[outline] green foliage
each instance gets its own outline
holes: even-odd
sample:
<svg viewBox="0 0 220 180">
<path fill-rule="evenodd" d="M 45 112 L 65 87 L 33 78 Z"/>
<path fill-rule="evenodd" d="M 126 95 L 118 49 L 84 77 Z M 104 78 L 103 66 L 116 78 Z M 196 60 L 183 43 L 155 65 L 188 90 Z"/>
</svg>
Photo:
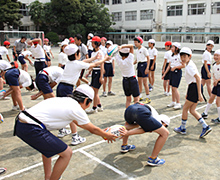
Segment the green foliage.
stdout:
<svg viewBox="0 0 220 180">
<path fill-rule="evenodd" d="M 88 35 L 86 34 L 87 32 L 84 25 L 82 24 L 73 24 L 69 26 L 68 26 L 67 30 L 68 32 L 68 36 L 73 37 L 77 34 L 81 34 L 84 38 L 85 37 Z"/>
<path fill-rule="evenodd" d="M 50 32 L 48 33 L 44 36 L 50 40 L 50 43 L 51 41 L 54 45 L 58 44 L 56 43 L 60 41 L 58 34 L 54 32 Z"/>
</svg>

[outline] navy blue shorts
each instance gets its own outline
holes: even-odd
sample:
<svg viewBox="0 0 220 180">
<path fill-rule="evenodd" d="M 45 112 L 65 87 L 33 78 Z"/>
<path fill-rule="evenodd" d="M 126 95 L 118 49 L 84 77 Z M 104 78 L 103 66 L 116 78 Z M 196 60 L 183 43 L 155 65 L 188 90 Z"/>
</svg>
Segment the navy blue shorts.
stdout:
<svg viewBox="0 0 220 180">
<path fill-rule="evenodd" d="M 113 72 L 113 68 L 112 63 L 104 63 L 104 67 L 105 71 L 104 77 L 113 77 L 114 76 Z"/>
<path fill-rule="evenodd" d="M 9 86 L 19 86 L 19 79 L 18 81 L 20 73 L 19 69 L 12 69 L 8 70 L 5 74 L 5 78 L 6 82 Z"/>
<path fill-rule="evenodd" d="M 208 80 L 206 79 L 212 79 L 208 77 L 207 74 L 206 70 L 204 66 L 204 64 L 201 69 L 201 73 L 202 79 Z M 208 66 L 209 72 L 211 68 L 211 67 L 209 64 Z"/>
<path fill-rule="evenodd" d="M 51 59 L 47 59 L 49 58 L 45 55 L 46 62 L 47 61 L 51 61 Z M 47 52 L 47 54 L 50 58 L 50 53 Z"/>
<path fill-rule="evenodd" d="M 155 62 L 153 70 L 151 70 L 152 65 L 154 60 L 151 59 L 150 61 L 149 70 L 151 71 L 155 71 L 156 67 L 156 62 Z"/>
<path fill-rule="evenodd" d="M 46 67 L 46 65 L 45 61 L 35 61 L 34 64 L 36 75 L 36 77 L 38 73 Z"/>
<path fill-rule="evenodd" d="M 23 65 L 26 64 L 26 60 L 25 62 L 24 57 L 23 55 L 18 57 L 19 62 Z"/>
<path fill-rule="evenodd" d="M 36 84 L 37 88 L 38 86 L 39 91 L 41 91 L 45 94 L 51 93 L 53 92 L 52 88 L 51 88 L 49 83 L 48 83 L 49 81 L 48 76 L 43 74 L 38 74 L 35 80 Z"/>
<path fill-rule="evenodd" d="M 145 74 L 145 71 L 147 67 L 147 62 L 139 62 L 137 66 L 137 76 L 140 77 L 148 77 L 148 74 Z"/>
<path fill-rule="evenodd" d="M 57 87 L 56 91 L 57 95 L 57 97 L 68 97 L 66 96 L 72 94 L 73 90 L 73 85 L 68 84 L 66 83 L 60 82 L 58 86 Z"/>
<path fill-rule="evenodd" d="M 212 92 L 212 94 L 217 95 L 219 98 L 220 96 L 220 82 L 218 82 L 218 85 L 213 87 Z"/>
<path fill-rule="evenodd" d="M 100 70 L 93 70 L 92 74 L 92 78 L 91 85 L 89 86 L 99 89 L 100 88 L 102 84 L 101 84 L 99 80 L 100 78 Z"/>
<path fill-rule="evenodd" d="M 198 93 L 197 84 L 196 83 L 192 83 L 190 84 L 189 84 L 187 92 L 187 97 L 186 98 L 187 100 L 192 102 L 197 103 L 199 99 L 198 98 Z"/>
<path fill-rule="evenodd" d="M 181 69 L 179 70 L 176 69 L 175 71 L 170 71 L 170 83 L 169 84 L 173 87 L 174 87 L 178 88 L 182 77 L 182 70 Z"/>
<path fill-rule="evenodd" d="M 88 55 L 90 59 L 91 57 L 91 53 L 92 55 L 93 50 L 88 50 Z"/>
<path fill-rule="evenodd" d="M 80 77 L 80 80 L 83 76 L 85 71 L 85 69 L 82 69 L 80 75 L 79 79 Z"/>
<path fill-rule="evenodd" d="M 140 95 L 138 82 L 136 78 L 134 77 L 125 78 L 124 76 L 123 81 L 123 88 L 125 96 L 129 96 L 133 95 L 131 96 L 136 97 Z"/>
<path fill-rule="evenodd" d="M 149 132 L 154 131 L 162 127 L 162 124 L 154 118 L 152 116 L 151 110 L 147 107 L 143 105 L 139 104 L 135 104 L 131 105 L 125 110 L 124 117 L 127 123 L 128 122 L 129 124 L 133 124 L 135 123 L 141 126 L 141 127 L 145 132 Z"/>
<path fill-rule="evenodd" d="M 2 55 L 0 55 L 0 60 L 2 60 Z"/>
<path fill-rule="evenodd" d="M 165 76 L 164 79 L 165 80 L 169 80 L 170 78 L 170 69 Z M 168 67 L 169 63 L 166 63 L 165 70 L 166 71 Z"/>
<path fill-rule="evenodd" d="M 16 121 L 16 135 L 26 143 L 35 149 L 48 158 L 65 151 L 66 150 L 68 146 L 61 140 L 52 134 L 52 133 L 45 129 L 42 129 L 40 126 L 31 124 L 23 123 Z"/>
</svg>

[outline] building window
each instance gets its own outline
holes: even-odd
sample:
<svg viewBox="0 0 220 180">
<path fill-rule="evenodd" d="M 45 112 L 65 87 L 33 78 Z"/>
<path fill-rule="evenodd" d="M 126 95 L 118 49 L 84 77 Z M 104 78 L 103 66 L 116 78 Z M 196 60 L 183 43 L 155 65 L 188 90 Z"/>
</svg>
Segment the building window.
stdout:
<svg viewBox="0 0 220 180">
<path fill-rule="evenodd" d="M 198 4 L 189 4 L 188 7 L 188 15 L 201 15 L 205 14 L 206 4 L 205 3 L 202 3 Z"/>
<path fill-rule="evenodd" d="M 109 5 L 109 0 L 100 0 L 101 5 L 102 4 Z"/>
<path fill-rule="evenodd" d="M 26 4 L 22 4 L 20 10 L 20 14 L 22 14 L 24 16 L 29 16 L 28 9 L 28 8 Z"/>
<path fill-rule="evenodd" d="M 126 3 L 137 2 L 137 0 L 126 0 Z"/>
<path fill-rule="evenodd" d="M 212 14 L 220 14 L 220 2 L 216 2 L 211 4 L 212 6 Z"/>
<path fill-rule="evenodd" d="M 114 12 L 112 13 L 113 19 L 113 21 L 122 21 L 122 12 Z"/>
<path fill-rule="evenodd" d="M 122 0 L 112 0 L 112 4 L 122 4 Z"/>
<path fill-rule="evenodd" d="M 29 31 L 29 26 L 20 26 L 19 29 L 19 31 Z"/>
<path fill-rule="evenodd" d="M 174 6 L 167 6 L 167 16 L 182 16 L 182 12 L 183 6 L 181 5 L 176 5 Z"/>
<path fill-rule="evenodd" d="M 153 19 L 153 10 L 141 10 L 140 13 L 140 20 L 149 20 Z"/>
<path fill-rule="evenodd" d="M 125 21 L 132 21 L 137 20 L 137 11 L 129 11 L 125 12 Z"/>
</svg>

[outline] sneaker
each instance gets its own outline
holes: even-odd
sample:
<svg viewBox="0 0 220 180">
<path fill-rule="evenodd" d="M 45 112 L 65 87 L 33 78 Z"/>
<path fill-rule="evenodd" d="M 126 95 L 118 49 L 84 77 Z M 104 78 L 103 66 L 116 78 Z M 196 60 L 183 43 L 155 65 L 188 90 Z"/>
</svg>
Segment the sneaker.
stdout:
<svg viewBox="0 0 220 180">
<path fill-rule="evenodd" d="M 212 128 L 209 126 L 208 125 L 205 129 L 204 127 L 200 136 L 200 138 L 202 138 L 212 131 Z"/>
<path fill-rule="evenodd" d="M 171 102 L 168 106 L 167 104 L 167 107 L 173 107 L 177 104 L 175 102 Z"/>
<path fill-rule="evenodd" d="M 220 122 L 219 116 L 218 118 L 214 119 L 211 120 L 212 123 L 219 124 Z"/>
<path fill-rule="evenodd" d="M 71 130 L 68 130 L 64 128 L 63 128 L 61 129 L 60 129 L 58 134 L 57 137 L 61 138 L 65 136 L 70 134 L 71 132 Z"/>
<path fill-rule="evenodd" d="M 165 162 L 165 160 L 163 159 L 161 159 L 157 157 L 156 159 L 151 159 L 153 158 L 148 157 L 147 165 L 152 166 L 159 166 L 164 164 Z"/>
<path fill-rule="evenodd" d="M 20 110 L 19 106 L 17 104 L 16 106 L 12 106 L 12 111 L 15 111 Z"/>
<path fill-rule="evenodd" d="M 205 114 L 204 111 L 201 115 L 203 119 L 207 119 L 208 118 L 208 114 Z"/>
<path fill-rule="evenodd" d="M 171 96 L 173 94 L 171 92 L 167 92 L 166 95 L 167 96 Z"/>
<path fill-rule="evenodd" d="M 109 94 L 107 95 L 113 96 L 117 95 L 113 92 L 111 91 L 107 93 Z"/>
<path fill-rule="evenodd" d="M 121 152 L 124 153 L 129 152 L 127 151 L 135 150 L 136 146 L 135 148 L 135 145 L 122 145 L 121 148 Z"/>
<path fill-rule="evenodd" d="M 0 168 L 0 175 L 6 172 L 6 168 Z"/>
<path fill-rule="evenodd" d="M 78 135 L 78 134 L 73 136 L 72 135 L 72 140 L 71 145 L 75 146 L 76 145 L 83 143 L 86 141 L 86 138 L 84 138 Z"/>
<path fill-rule="evenodd" d="M 181 109 L 181 104 L 180 103 L 176 103 L 173 108 L 174 109 L 176 110 Z"/>
<path fill-rule="evenodd" d="M 94 114 L 98 112 L 96 107 L 96 109 L 91 108 L 90 110 L 86 110 L 86 113 L 89 114 Z"/>
<path fill-rule="evenodd" d="M 0 96 L 0 100 L 10 100 L 11 98 L 10 97 L 6 97 Z"/>
<path fill-rule="evenodd" d="M 103 97 L 107 97 L 107 93 L 104 91 L 102 95 Z"/>
<path fill-rule="evenodd" d="M 167 92 L 164 92 L 164 95 L 167 96 Z"/>
<path fill-rule="evenodd" d="M 149 87 L 149 91 L 150 93 L 153 89 L 153 87 Z"/>
<path fill-rule="evenodd" d="M 101 106 L 102 107 L 97 107 L 97 111 L 99 112 L 103 112 L 103 107 Z"/>
<path fill-rule="evenodd" d="M 183 135 L 186 135 L 186 129 L 181 129 L 181 126 L 177 128 L 172 129 L 175 131 L 173 132 L 179 133 Z"/>
<path fill-rule="evenodd" d="M 144 102 L 142 103 L 147 104 L 151 103 L 151 99 L 150 98 L 146 98 Z"/>
</svg>

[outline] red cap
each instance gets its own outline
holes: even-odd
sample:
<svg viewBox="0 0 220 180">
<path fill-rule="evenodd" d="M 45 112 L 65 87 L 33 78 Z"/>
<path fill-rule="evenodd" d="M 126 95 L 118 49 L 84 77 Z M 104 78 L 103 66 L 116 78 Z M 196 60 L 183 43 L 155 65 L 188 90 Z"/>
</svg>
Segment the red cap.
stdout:
<svg viewBox="0 0 220 180">
<path fill-rule="evenodd" d="M 4 43 L 3 43 L 5 46 L 10 45 L 10 42 L 8 41 L 4 41 Z"/>
<path fill-rule="evenodd" d="M 108 40 L 104 37 L 103 37 L 100 39 L 106 41 Z"/>
<path fill-rule="evenodd" d="M 143 39 L 139 36 L 135 38 L 139 40 L 141 44 L 143 43 Z"/>
<path fill-rule="evenodd" d="M 49 39 L 47 38 L 45 38 L 44 41 L 49 42 Z"/>
<path fill-rule="evenodd" d="M 39 43 L 38 41 L 34 41 L 33 44 L 35 45 Z"/>
<path fill-rule="evenodd" d="M 70 42 L 70 43 L 74 43 L 75 41 L 73 38 Z"/>
<path fill-rule="evenodd" d="M 92 39 L 93 43 L 94 41 L 98 42 L 101 42 L 101 40 L 99 36 L 94 36 Z"/>
<path fill-rule="evenodd" d="M 70 41 L 74 39 L 73 37 L 70 37 L 69 40 Z"/>
<path fill-rule="evenodd" d="M 14 67 L 17 68 L 18 68 L 18 64 L 15 60 L 14 62 Z"/>
<path fill-rule="evenodd" d="M 165 41 L 165 46 L 171 46 L 172 44 L 172 42 L 171 41 L 167 41 L 166 43 Z"/>
</svg>

